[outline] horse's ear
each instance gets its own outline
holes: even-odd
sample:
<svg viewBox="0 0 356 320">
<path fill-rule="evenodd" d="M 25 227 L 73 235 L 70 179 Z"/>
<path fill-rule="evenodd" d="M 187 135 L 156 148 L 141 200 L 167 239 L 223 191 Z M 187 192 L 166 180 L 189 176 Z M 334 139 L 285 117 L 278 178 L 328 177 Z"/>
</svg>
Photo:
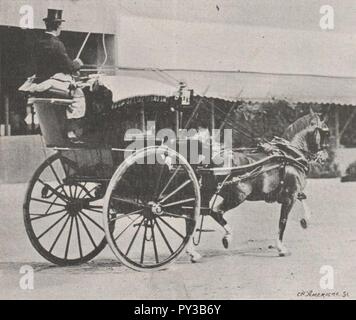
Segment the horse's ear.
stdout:
<svg viewBox="0 0 356 320">
<path fill-rule="evenodd" d="M 315 113 L 312 107 L 310 106 L 309 110 L 310 108 L 310 114 L 312 115 L 316 114 Z"/>
</svg>

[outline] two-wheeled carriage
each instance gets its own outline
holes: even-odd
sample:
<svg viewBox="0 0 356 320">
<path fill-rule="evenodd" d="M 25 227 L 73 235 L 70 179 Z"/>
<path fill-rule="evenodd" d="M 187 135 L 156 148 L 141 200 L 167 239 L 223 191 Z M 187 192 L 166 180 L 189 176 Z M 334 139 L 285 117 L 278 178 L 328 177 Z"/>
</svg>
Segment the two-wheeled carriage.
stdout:
<svg viewBox="0 0 356 320">
<path fill-rule="evenodd" d="M 210 201 L 224 183 L 235 183 L 255 176 L 261 173 L 266 162 L 273 160 L 277 169 L 291 163 L 296 166 L 301 164 L 291 157 L 277 155 L 250 164 L 238 166 L 215 166 L 201 160 L 200 153 L 192 162 L 192 146 L 194 138 L 180 139 L 179 131 L 190 126 L 200 106 L 200 101 L 194 106 L 182 106 L 182 101 L 188 104 L 189 98 L 182 99 L 182 91 L 172 86 L 171 94 L 167 94 L 167 86 L 164 87 L 165 94 L 160 94 L 155 90 L 134 94 L 130 93 L 115 102 L 112 112 L 104 120 L 100 129 L 101 139 L 78 143 L 68 140 L 66 110 L 72 104 L 72 99 L 54 99 L 36 98 L 31 101 L 38 116 L 46 147 L 55 151 L 35 172 L 29 184 L 24 204 L 24 219 L 27 232 L 34 247 L 48 261 L 64 266 L 84 263 L 94 258 L 109 244 L 116 257 L 125 265 L 136 270 L 151 270 L 163 268 L 191 246 L 199 244 L 203 226 L 204 217 L 210 214 Z M 152 134 L 147 125 L 149 121 L 155 121 L 156 129 L 171 128 L 170 132 L 161 136 Z M 214 129 L 215 122 L 213 109 L 207 123 L 210 129 Z M 135 143 L 124 141 L 128 133 L 136 135 Z M 218 127 L 222 128 L 232 109 L 233 104 Z M 208 155 L 212 156 L 213 143 L 209 143 Z M 133 83 L 131 79 L 122 79 L 123 83 Z"/>
</svg>

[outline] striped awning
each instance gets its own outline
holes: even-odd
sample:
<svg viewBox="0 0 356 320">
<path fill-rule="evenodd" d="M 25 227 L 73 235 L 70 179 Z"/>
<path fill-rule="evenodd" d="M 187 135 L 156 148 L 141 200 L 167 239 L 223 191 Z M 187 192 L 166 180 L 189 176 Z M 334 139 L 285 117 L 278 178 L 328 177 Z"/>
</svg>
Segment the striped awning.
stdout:
<svg viewBox="0 0 356 320">
<path fill-rule="evenodd" d="M 135 104 L 143 102 L 167 102 L 169 98 L 175 96 L 179 89 L 179 85 L 174 85 L 153 79 L 150 79 L 141 75 L 123 73 L 119 72 L 117 76 L 100 76 L 100 82 L 106 87 L 111 90 L 113 94 L 114 108 L 129 104 Z"/>
<path fill-rule="evenodd" d="M 276 100 L 284 100 L 294 103 L 332 104 L 345 105 L 356 105 L 356 78 L 348 77 L 338 77 L 314 75 L 279 74 L 250 72 L 216 71 L 193 70 L 179 70 L 121 69 L 117 72 L 121 77 L 140 78 L 141 80 L 133 80 L 135 86 L 131 88 L 133 94 L 136 92 L 138 96 L 143 91 L 163 95 L 167 94 L 171 90 L 177 90 L 180 82 L 184 82 L 188 88 L 193 89 L 196 95 L 218 98 L 232 101 L 241 100 L 255 102 L 266 102 Z"/>
</svg>

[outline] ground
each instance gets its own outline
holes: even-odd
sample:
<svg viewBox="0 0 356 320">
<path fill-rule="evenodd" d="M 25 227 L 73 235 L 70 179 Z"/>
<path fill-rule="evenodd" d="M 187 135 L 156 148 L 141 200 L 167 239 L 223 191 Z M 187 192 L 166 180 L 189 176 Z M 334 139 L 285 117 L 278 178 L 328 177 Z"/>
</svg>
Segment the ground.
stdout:
<svg viewBox="0 0 356 320">
<path fill-rule="evenodd" d="M 314 294 L 332 293 L 346 296 L 352 299 L 356 298 L 356 209 L 355 183 L 340 183 L 338 179 L 329 180 L 309 180 L 307 190 L 308 202 L 313 212 L 312 220 L 307 230 L 300 228 L 299 217 L 302 211 L 301 205 L 297 204 L 290 216 L 285 236 L 285 243 L 292 254 L 287 257 L 279 257 L 273 246 L 277 235 L 279 208 L 276 204 L 254 203 L 247 203 L 225 215 L 234 229 L 234 237 L 230 248 L 226 251 L 221 244 L 222 230 L 212 221 L 210 227 L 216 228 L 217 232 L 204 234 L 202 242 L 198 250 L 204 256 L 200 263 L 192 264 L 185 255 L 165 270 L 151 273 L 136 272 L 125 267 L 116 261 L 108 247 L 98 257 L 88 264 L 76 267 L 57 267 L 43 260 L 32 247 L 26 235 L 22 220 L 22 204 L 26 186 L 21 184 L 7 185 L 0 185 L 0 212 L 1 218 L 0 231 L 0 298 L 5 299 L 210 299 L 316 299 L 305 295 L 312 290 Z M 34 268 L 34 290 L 21 290 L 19 283 L 21 277 L 20 268 L 27 264 Z M 334 271 L 334 289 L 324 289 L 319 285 L 322 275 L 319 270 L 325 265 L 331 266 Z"/>
</svg>

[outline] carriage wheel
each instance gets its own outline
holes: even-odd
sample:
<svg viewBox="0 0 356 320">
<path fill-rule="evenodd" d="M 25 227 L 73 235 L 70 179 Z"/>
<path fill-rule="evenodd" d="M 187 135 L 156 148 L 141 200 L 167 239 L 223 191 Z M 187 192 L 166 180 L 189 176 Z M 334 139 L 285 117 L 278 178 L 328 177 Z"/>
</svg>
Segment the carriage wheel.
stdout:
<svg viewBox="0 0 356 320">
<path fill-rule="evenodd" d="M 171 149 L 159 147 L 152 147 L 137 152 L 125 160 L 116 171 L 111 180 L 104 199 L 104 227 L 109 245 L 118 259 L 125 265 L 138 271 L 160 269 L 177 258 L 188 244 L 192 237 L 200 210 L 200 187 L 196 176 L 192 168 L 185 158 Z M 155 164 L 148 164 L 147 159 L 156 159 Z"/>
<path fill-rule="evenodd" d="M 55 264 L 63 266 L 74 265 L 89 261 L 102 251 L 106 245 L 104 230 L 101 224 L 102 216 L 102 205 L 95 194 L 98 185 L 91 183 L 81 183 L 77 182 L 69 184 L 65 182 L 65 178 L 76 172 L 75 163 L 57 153 L 50 157 L 37 169 L 29 183 L 23 208 L 25 227 L 30 240 L 35 249 L 47 260 Z"/>
</svg>

